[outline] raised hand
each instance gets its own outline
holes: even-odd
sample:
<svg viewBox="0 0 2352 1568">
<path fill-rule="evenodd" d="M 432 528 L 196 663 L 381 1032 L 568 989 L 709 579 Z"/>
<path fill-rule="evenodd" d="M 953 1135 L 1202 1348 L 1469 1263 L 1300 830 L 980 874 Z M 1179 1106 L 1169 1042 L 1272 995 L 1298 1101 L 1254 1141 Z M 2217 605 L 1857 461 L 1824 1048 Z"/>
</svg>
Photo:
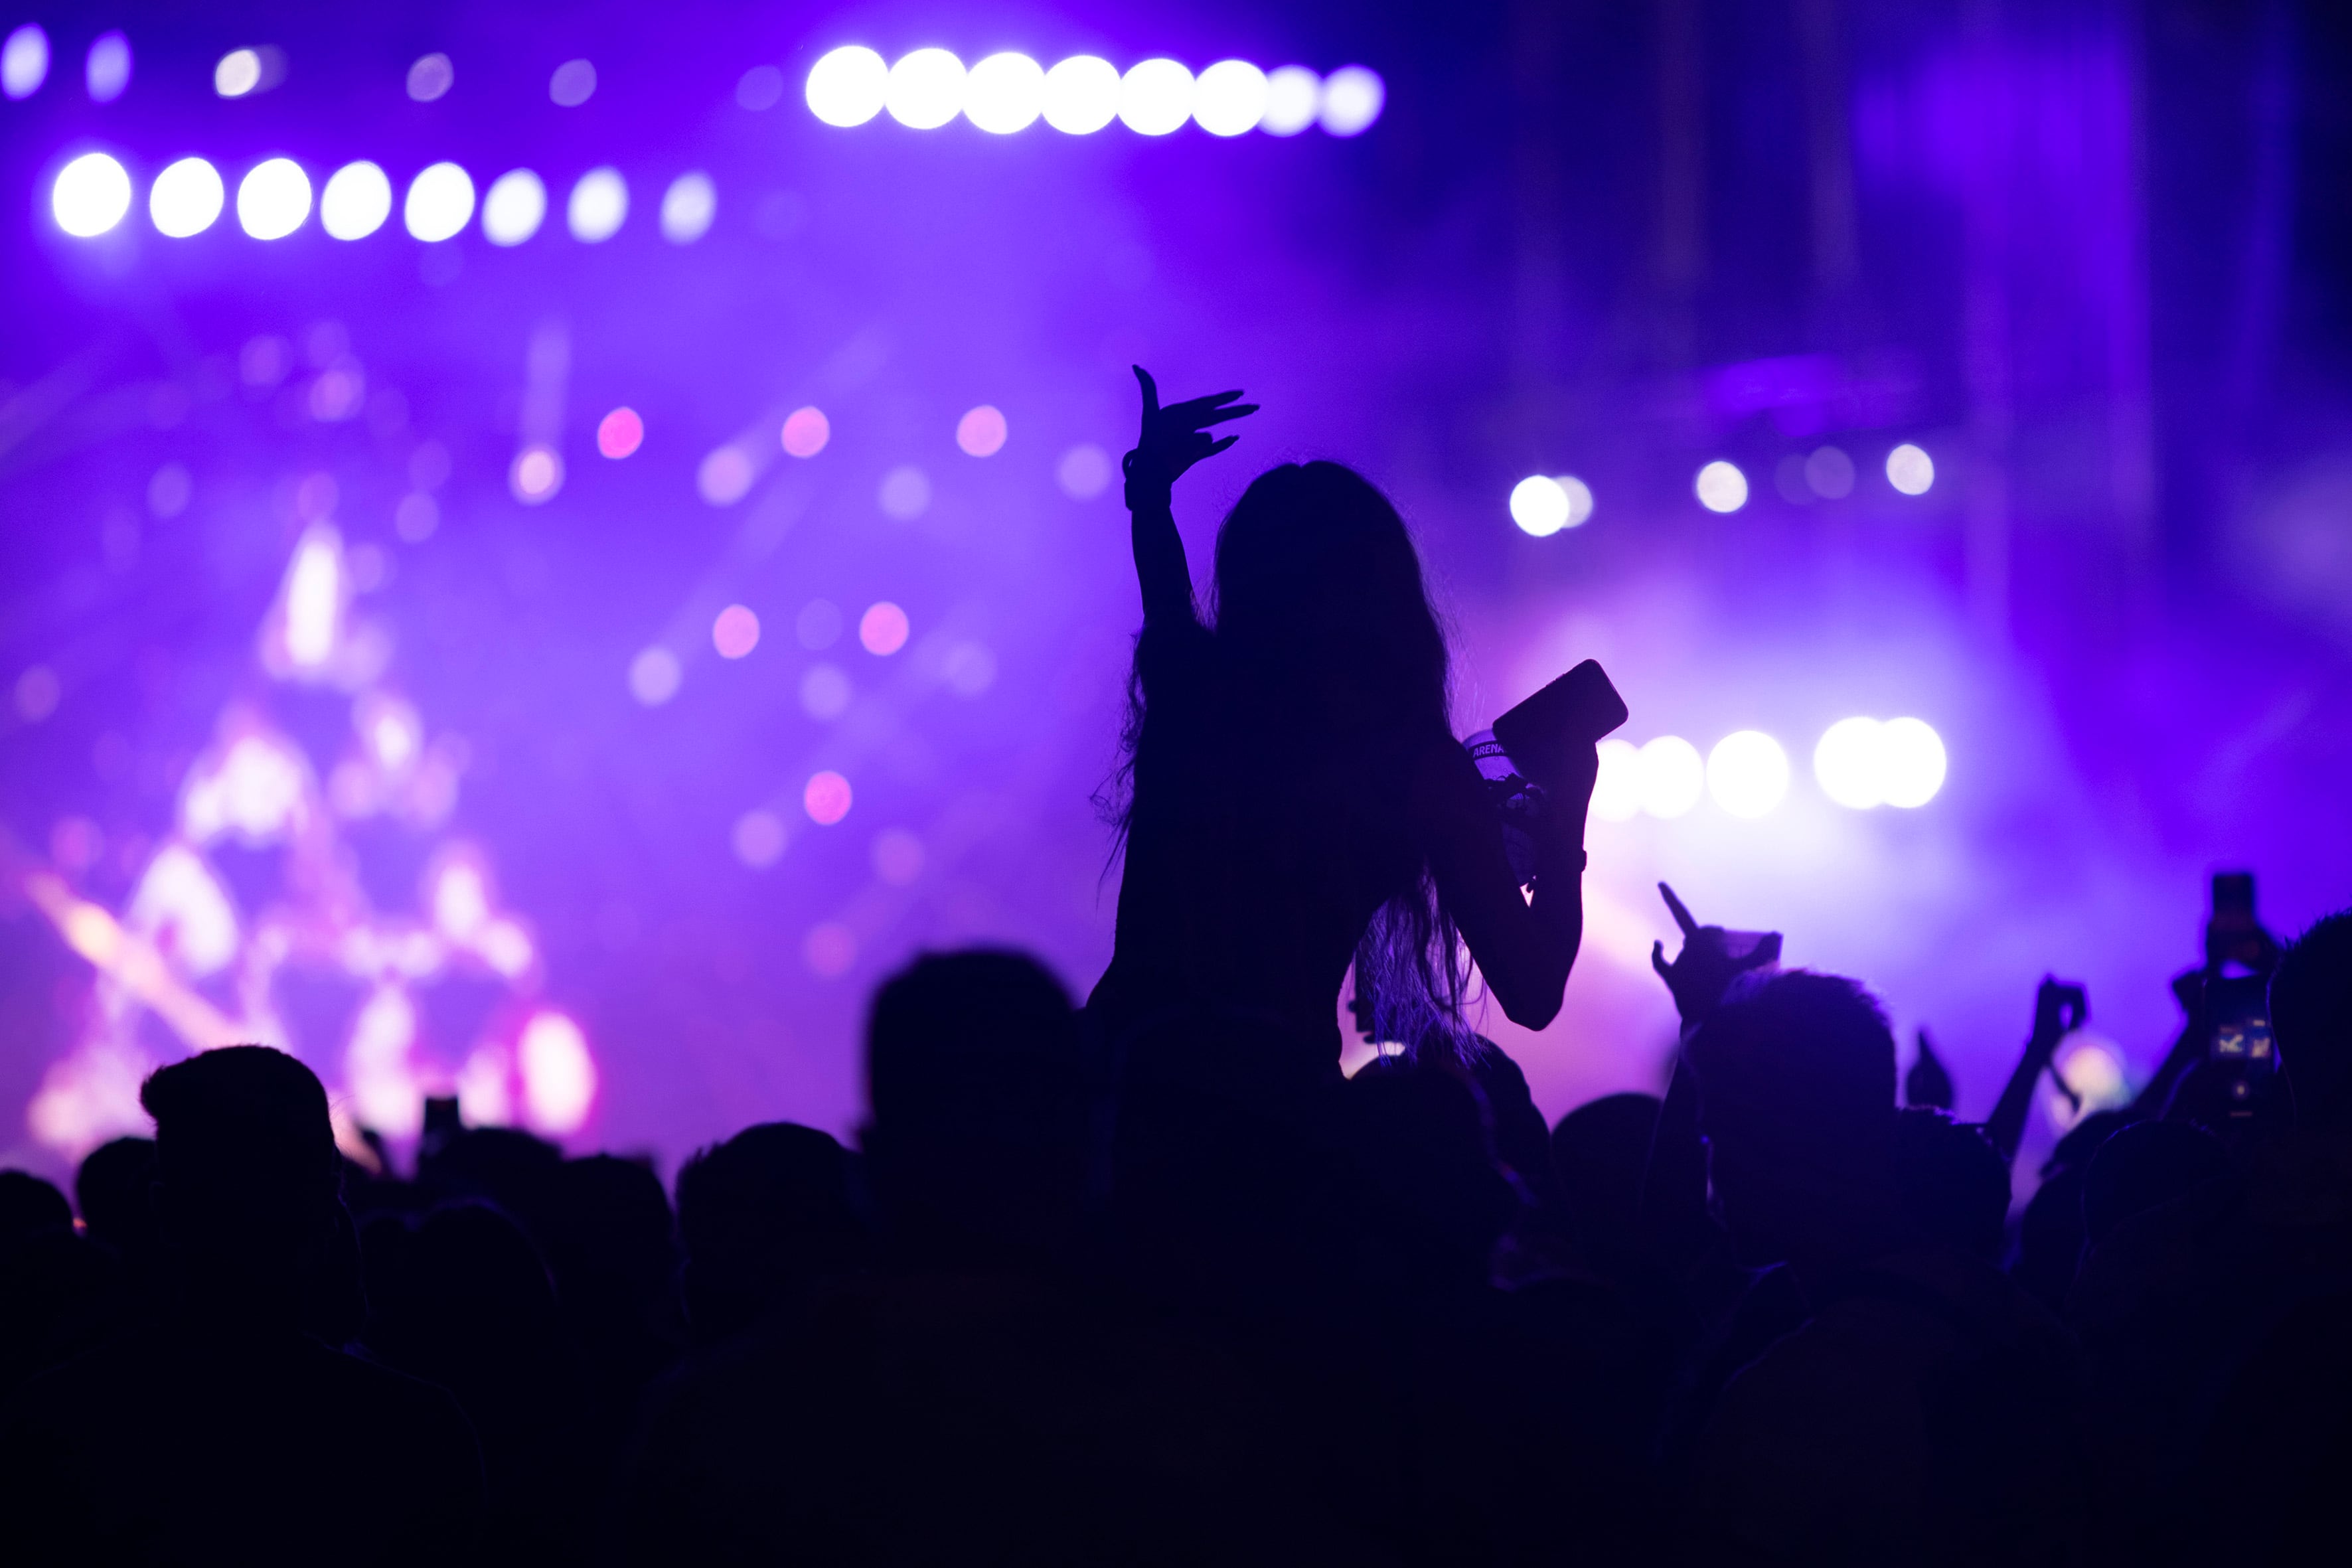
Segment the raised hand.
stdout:
<svg viewBox="0 0 2352 1568">
<path fill-rule="evenodd" d="M 1765 933 L 1750 951 L 1736 953 L 1732 952 L 1725 927 L 1699 925 L 1667 884 L 1661 882 L 1658 889 L 1681 931 L 1684 944 L 1671 964 L 1665 960 L 1662 942 L 1654 942 L 1653 965 L 1672 993 L 1685 1029 L 1695 1026 L 1710 1015 L 1738 975 L 1776 963 L 1782 951 L 1780 932 Z"/>
<path fill-rule="evenodd" d="M 2087 1018 L 2086 989 L 2080 984 L 2062 982 L 2046 975 L 2037 988 L 2032 1029 L 2027 1050 L 2047 1059 L 2063 1037 L 2083 1026 Z"/>
<path fill-rule="evenodd" d="M 1244 394 L 1237 390 L 1195 398 L 1161 407 L 1155 379 L 1139 366 L 1133 366 L 1142 399 L 1140 431 L 1136 447 L 1125 455 L 1122 467 L 1131 487 L 1143 486 L 1163 491 L 1194 464 L 1234 445 L 1238 437 L 1230 434 L 1219 438 L 1209 433 L 1214 426 L 1257 412 L 1258 405 L 1237 403 Z"/>
</svg>

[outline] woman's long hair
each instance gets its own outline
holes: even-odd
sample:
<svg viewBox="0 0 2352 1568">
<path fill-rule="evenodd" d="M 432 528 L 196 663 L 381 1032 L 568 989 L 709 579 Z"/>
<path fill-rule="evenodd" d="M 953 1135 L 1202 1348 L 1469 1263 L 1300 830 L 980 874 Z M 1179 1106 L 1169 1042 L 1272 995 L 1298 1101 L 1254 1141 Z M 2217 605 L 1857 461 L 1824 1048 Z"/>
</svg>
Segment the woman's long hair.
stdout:
<svg viewBox="0 0 2352 1568">
<path fill-rule="evenodd" d="M 1277 466 L 1255 479 L 1226 517 L 1216 542 L 1213 607 L 1215 639 L 1228 669 L 1247 673 L 1234 688 L 1244 710 L 1234 715 L 1279 746 L 1369 774 L 1391 763 L 1401 770 L 1433 731 L 1451 737 L 1448 647 L 1410 534 L 1395 508 L 1375 486 L 1342 464 L 1319 461 Z M 1423 864 L 1378 910 L 1359 943 L 1355 962 L 1359 994 L 1370 996 L 1376 1038 L 1461 1051 L 1473 1038 L 1461 1016 L 1465 985 L 1457 932 Z M 1134 761 L 1150 721 L 1140 681 L 1131 672 L 1121 763 L 1106 804 L 1123 837 L 1131 806 Z"/>
</svg>

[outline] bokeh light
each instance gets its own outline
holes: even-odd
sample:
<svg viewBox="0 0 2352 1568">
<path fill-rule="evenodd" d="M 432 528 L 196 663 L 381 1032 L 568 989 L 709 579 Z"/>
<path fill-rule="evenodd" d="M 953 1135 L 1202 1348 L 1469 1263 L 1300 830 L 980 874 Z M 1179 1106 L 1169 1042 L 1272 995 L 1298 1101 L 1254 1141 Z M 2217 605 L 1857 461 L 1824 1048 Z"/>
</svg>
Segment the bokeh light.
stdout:
<svg viewBox="0 0 2352 1568">
<path fill-rule="evenodd" d="M 1638 755 L 1640 793 L 1643 811 L 1654 817 L 1670 820 L 1685 815 L 1696 805 L 1706 789 L 1706 766 L 1696 747 L 1680 737 L 1669 735 L 1654 739 L 1642 746 Z"/>
<path fill-rule="evenodd" d="M 796 637 L 803 647 L 813 651 L 821 650 L 831 646 L 840 637 L 844 625 L 844 617 L 838 607 L 830 601 L 822 598 L 810 601 L 796 616 Z"/>
<path fill-rule="evenodd" d="M 750 456 L 740 447 L 731 444 L 713 449 L 698 465 L 697 478 L 698 492 L 707 503 L 716 506 L 729 506 L 740 500 L 748 492 L 758 472 Z"/>
<path fill-rule="evenodd" d="M 629 689 L 637 701 L 647 707 L 660 706 L 670 700 L 678 690 L 682 680 L 682 667 L 676 654 L 666 647 L 655 646 L 642 650 L 632 659 L 627 675 Z"/>
<path fill-rule="evenodd" d="M 1508 504 L 1511 519 L 1523 532 L 1534 537 L 1547 537 L 1568 525 L 1570 504 L 1566 491 L 1555 479 L 1539 475 L 1523 479 L 1511 489 Z"/>
<path fill-rule="evenodd" d="M 1841 500 L 1852 493 L 1855 479 L 1855 471 L 1851 458 L 1840 447 L 1829 444 L 1816 449 L 1804 459 L 1803 471 L 1807 484 L 1814 494 L 1827 500 Z"/>
<path fill-rule="evenodd" d="M 236 99 L 248 95 L 260 86 L 262 76 L 262 62 L 257 50 L 248 47 L 241 47 L 226 53 L 216 63 L 213 76 L 215 90 L 220 98 Z"/>
<path fill-rule="evenodd" d="M 747 606 L 736 603 L 720 610 L 713 621 L 712 638 L 714 647 L 720 657 L 732 660 L 744 658 L 755 649 L 760 640 L 761 629 L 757 615 Z"/>
<path fill-rule="evenodd" d="M 659 226 L 665 239 L 675 245 L 688 245 L 699 240 L 709 230 L 716 216 L 716 189 L 709 174 L 696 170 L 677 176 L 665 191 L 659 212 Z"/>
<path fill-rule="evenodd" d="M 567 108 L 582 106 L 593 95 L 597 85 L 597 74 L 592 62 L 583 58 L 565 61 L 556 68 L 550 79 L 550 98 L 557 105 Z"/>
<path fill-rule="evenodd" d="M 964 115 L 979 129 L 995 134 L 1010 134 L 1025 129 L 1038 119 L 1044 109 L 1045 71 L 1035 60 L 1016 52 L 1003 52 L 987 57 L 972 66 L 966 79 L 962 103 Z"/>
<path fill-rule="evenodd" d="M 1591 804 L 1591 814 L 1604 822 L 1628 822 L 1641 811 L 1643 801 L 1642 765 L 1639 750 L 1623 739 L 1611 738 L 1598 742 L 1599 770 Z"/>
<path fill-rule="evenodd" d="M 837 718 L 847 710 L 853 696 L 853 687 L 847 674 L 838 667 L 830 663 L 818 663 L 805 672 L 799 687 L 799 697 L 803 710 L 812 718 L 825 722 Z"/>
<path fill-rule="evenodd" d="M 92 102 L 108 103 L 118 100 L 127 89 L 132 77 L 133 55 L 126 36 L 119 30 L 110 30 L 93 40 L 86 57 L 86 89 Z"/>
<path fill-rule="evenodd" d="M 887 600 L 871 605 L 860 618 L 858 633 L 860 642 L 866 651 L 878 657 L 887 657 L 899 651 L 907 643 L 910 630 L 908 617 L 901 607 Z"/>
<path fill-rule="evenodd" d="M 856 961 L 857 944 L 855 933 L 842 922 L 830 921 L 820 923 L 810 930 L 803 942 L 803 959 L 811 972 L 822 978 L 836 978 L 847 973 Z"/>
<path fill-rule="evenodd" d="M 1045 73 L 1043 117 L 1054 129 L 1071 134 L 1089 134 L 1106 128 L 1118 113 L 1122 80 L 1116 67 L 1097 56 L 1076 56 L 1060 61 Z"/>
<path fill-rule="evenodd" d="M 1711 751 L 1706 763 L 1708 789 L 1719 806 L 1736 817 L 1753 819 L 1769 814 L 1786 795 L 1790 769 L 1784 751 L 1772 737 L 1759 731 L 1745 730 L 1723 738 Z"/>
<path fill-rule="evenodd" d="M 35 664 L 22 670 L 13 687 L 14 702 L 19 717 L 30 724 L 43 721 L 56 710 L 61 697 L 61 683 L 53 670 L 46 665 Z"/>
<path fill-rule="evenodd" d="M 597 447 L 602 455 L 612 459 L 625 458 L 638 450 L 644 439 L 644 426 L 641 416 L 632 408 L 625 405 L 610 411 L 600 422 L 597 428 Z"/>
<path fill-rule="evenodd" d="M 552 499 L 562 488 L 565 471 L 561 455 L 543 444 L 532 444 L 522 448 L 512 461 L 509 470 L 509 488 L 516 500 L 527 505 L 541 504 Z"/>
<path fill-rule="evenodd" d="M 1747 477 L 1735 464 L 1718 459 L 1707 463 L 1699 471 L 1695 483 L 1695 492 L 1703 506 L 1716 513 L 1727 514 L 1739 510 L 1748 501 L 1749 491 Z"/>
<path fill-rule="evenodd" d="M 737 821 L 731 835 L 733 849 L 739 860 L 747 867 L 759 869 L 773 865 L 781 857 L 786 846 L 787 835 L 782 818 L 763 807 L 745 812 Z"/>
<path fill-rule="evenodd" d="M 361 239 L 377 231 L 389 218 L 393 205 L 393 190 L 388 177 L 379 165 L 365 160 L 347 163 L 330 177 L 320 194 L 320 211 L 322 228 L 331 237 L 348 241 Z"/>
<path fill-rule="evenodd" d="M 537 1131 L 560 1137 L 578 1131 L 586 1121 L 596 1094 L 597 1074 L 583 1031 L 575 1022 L 559 1012 L 540 1011 L 526 1024 L 517 1046 L 517 1063 L 523 1084 L 522 1106 L 526 1123 Z"/>
<path fill-rule="evenodd" d="M 1814 749 L 1813 764 L 1816 780 L 1832 803 L 1852 809 L 1872 809 L 1884 802 L 1879 755 L 1880 723 L 1870 717 L 1853 717 L 1836 721 L 1826 730 Z"/>
<path fill-rule="evenodd" d="M 404 203 L 404 224 L 411 237 L 426 243 L 441 243 L 460 234 L 472 219 L 476 197 L 473 183 L 465 170 L 456 163 L 444 161 L 428 165 L 412 180 Z"/>
<path fill-rule="evenodd" d="M 1948 773 L 1948 760 L 1939 734 L 1923 721 L 1909 716 L 1894 719 L 1882 727 L 1879 737 L 1882 787 L 1886 804 L 1902 809 L 1922 806 L 1938 794 Z"/>
<path fill-rule="evenodd" d="M 104 153 L 89 153 L 73 159 L 59 171 L 53 184 L 51 205 L 54 218 L 65 234 L 82 238 L 95 237 L 113 229 L 128 212 L 133 195 L 128 174 L 117 160 Z"/>
<path fill-rule="evenodd" d="M 834 826 L 843 820 L 851 809 L 853 796 L 849 782 L 838 771 L 819 771 L 807 781 L 803 796 L 804 809 L 813 821 L 821 826 Z"/>
<path fill-rule="evenodd" d="M 941 673 L 949 687 L 960 696 L 971 698 L 983 694 L 994 681 L 996 671 L 995 657 L 985 645 L 970 639 L 955 643 L 948 651 L 941 664 Z"/>
<path fill-rule="evenodd" d="M 926 858 L 923 845 L 918 837 L 906 829 L 893 827 L 877 834 L 870 849 L 872 865 L 877 879 L 889 886 L 903 887 L 910 885 L 919 878 Z"/>
<path fill-rule="evenodd" d="M 1839 721 L 1825 731 L 1814 752 L 1815 777 L 1832 802 L 1852 809 L 1869 809 L 1882 804 L 1907 809 L 1924 805 L 1940 791 L 1949 762 L 1938 733 L 1923 721 L 1909 716 L 1883 722 L 1864 716 Z"/>
<path fill-rule="evenodd" d="M 771 109 L 782 100 L 786 86 L 783 73 L 774 65 L 762 64 L 748 68 L 738 81 L 735 97 L 738 106 L 747 110 L 757 112 Z"/>
<path fill-rule="evenodd" d="M 617 170 L 608 165 L 588 171 L 574 184 L 567 205 L 567 226 L 574 238 L 589 244 L 602 243 L 618 232 L 625 221 L 628 209 L 628 195 L 625 181 Z"/>
<path fill-rule="evenodd" d="M 965 454 L 977 458 L 991 457 L 1003 448 L 1008 437 L 1008 426 L 1004 416 L 992 405 L 982 405 L 971 409 L 961 417 L 956 428 L 956 443 Z"/>
<path fill-rule="evenodd" d="M 491 184 L 482 205 L 483 235 L 495 246 L 516 247 L 532 237 L 542 225 L 547 208 L 547 192 L 541 178 L 531 169 L 517 168 L 501 174 Z"/>
<path fill-rule="evenodd" d="M 412 64 L 406 74 L 404 86 L 408 98 L 416 102 L 434 102 L 446 94 L 454 85 L 454 67 L 449 56 L 445 53 L 434 52 L 421 57 Z"/>
<path fill-rule="evenodd" d="M 1320 111 L 1322 83 L 1318 73 L 1303 66 L 1290 65 L 1276 68 L 1267 78 L 1267 99 L 1260 124 L 1267 133 L 1285 137 L 1297 135 L 1316 123 Z"/>
<path fill-rule="evenodd" d="M 240 227 L 253 238 L 271 241 L 289 236 L 300 228 L 309 216 L 311 204 L 311 184 L 300 166 L 289 157 L 271 157 L 256 165 L 240 182 L 236 204 Z"/>
<path fill-rule="evenodd" d="M 0 47 L 0 92 L 11 100 L 23 100 L 39 89 L 47 79 L 50 59 L 50 44 L 45 30 L 36 23 L 25 23 L 13 29 Z"/>
<path fill-rule="evenodd" d="M 942 127 L 961 113 L 967 78 L 963 65 L 953 53 L 943 48 L 929 47 L 915 50 L 898 59 L 889 69 L 885 105 L 893 119 L 912 129 L 926 130 Z"/>
<path fill-rule="evenodd" d="M 1114 470 L 1110 457 L 1101 447 L 1088 443 L 1073 447 L 1064 453 L 1056 466 L 1056 482 L 1066 494 L 1074 500 L 1086 500 L 1099 496 L 1108 486 Z"/>
<path fill-rule="evenodd" d="M 805 100 L 814 114 L 824 122 L 840 128 L 866 124 L 884 110 L 888 89 L 890 68 L 878 53 L 863 46 L 847 46 L 829 51 L 813 66 L 804 87 Z"/>
<path fill-rule="evenodd" d="M 790 456 L 804 458 L 814 457 L 822 451 L 829 440 L 830 426 L 826 416 L 815 406 L 804 406 L 794 411 L 784 419 L 781 434 L 782 449 Z"/>
<path fill-rule="evenodd" d="M 1369 68 L 1351 64 L 1333 72 L 1322 84 L 1318 120 L 1325 132 L 1337 137 L 1352 137 L 1367 130 L 1378 120 L 1385 105 L 1384 81 Z"/>
<path fill-rule="evenodd" d="M 1885 470 L 1890 485 L 1900 493 L 1910 496 L 1925 495 L 1935 482 L 1935 466 L 1928 453 L 1916 444 L 1903 443 L 1890 450 L 1885 460 Z"/>
<path fill-rule="evenodd" d="M 1142 135 L 1164 135 L 1178 130 L 1191 119 L 1195 84 L 1192 72 L 1177 60 L 1157 57 L 1132 67 L 1121 77 L 1117 117 L 1130 129 Z"/>
<path fill-rule="evenodd" d="M 151 188 L 149 203 L 150 217 L 157 232 L 168 237 L 188 237 L 205 231 L 217 220 L 226 205 L 226 186 L 215 167 L 201 157 L 184 157 L 167 166 L 156 177 Z"/>
<path fill-rule="evenodd" d="M 1192 116 L 1203 130 L 1221 137 L 1239 136 L 1258 126 L 1265 113 L 1270 97 L 1267 75 L 1255 65 L 1236 58 L 1213 63 L 1201 73 L 1194 83 Z"/>
<path fill-rule="evenodd" d="M 921 516 L 929 508 L 931 498 L 931 487 L 928 477 L 920 468 L 911 465 L 901 465 L 886 475 L 877 492 L 877 503 L 886 515 L 898 521 L 911 521 Z"/>
</svg>

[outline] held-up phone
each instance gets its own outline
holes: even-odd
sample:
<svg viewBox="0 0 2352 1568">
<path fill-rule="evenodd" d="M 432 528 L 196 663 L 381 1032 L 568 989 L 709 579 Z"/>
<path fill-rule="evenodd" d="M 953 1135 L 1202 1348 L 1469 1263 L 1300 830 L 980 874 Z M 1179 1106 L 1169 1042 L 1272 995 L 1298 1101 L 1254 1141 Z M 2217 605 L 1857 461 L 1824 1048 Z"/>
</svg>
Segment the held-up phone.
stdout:
<svg viewBox="0 0 2352 1568">
<path fill-rule="evenodd" d="M 426 1155 L 436 1153 L 463 1130 L 457 1097 L 453 1096 L 427 1096 L 425 1100 L 420 1152 Z"/>
<path fill-rule="evenodd" d="M 1492 727 L 1493 735 L 1509 756 L 1528 763 L 1542 757 L 1563 745 L 1595 742 L 1628 721 L 1627 708 L 1598 662 L 1588 658 L 1496 719 Z"/>
<path fill-rule="evenodd" d="M 2212 910 L 2206 933 L 2208 966 L 2217 974 L 2225 962 L 2254 973 L 2265 967 L 2267 942 L 2256 915 L 2254 880 L 2251 872 L 2221 872 L 2212 877 Z"/>
<path fill-rule="evenodd" d="M 2267 1002 L 2268 978 L 2257 974 L 2209 978 L 2205 994 L 2210 1029 L 2208 1059 L 2225 1073 L 2231 1115 L 2250 1113 L 2253 1096 L 2275 1068 L 2277 1058 Z"/>
</svg>

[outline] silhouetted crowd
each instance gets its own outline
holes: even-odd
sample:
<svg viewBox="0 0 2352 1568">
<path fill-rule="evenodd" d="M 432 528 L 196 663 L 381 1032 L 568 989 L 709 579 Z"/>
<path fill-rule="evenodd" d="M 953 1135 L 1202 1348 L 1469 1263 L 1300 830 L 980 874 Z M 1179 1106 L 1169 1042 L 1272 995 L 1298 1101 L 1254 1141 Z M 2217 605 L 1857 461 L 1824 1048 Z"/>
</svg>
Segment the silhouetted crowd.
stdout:
<svg viewBox="0 0 2352 1568">
<path fill-rule="evenodd" d="M 436 1129 L 403 1180 L 338 1154 L 320 1080 L 290 1055 L 236 1046 L 162 1068 L 142 1090 L 156 1132 L 98 1148 L 66 1196 L 31 1174 L 0 1173 L 0 1557 L 31 1563 L 2263 1563 L 2336 1561 L 2352 1439 L 2352 913 L 2261 955 L 2282 1071 L 2214 1077 L 2203 968 L 2181 977 L 2181 1040 L 2139 1100 L 2077 1121 L 2013 1222 L 2010 1168 L 2030 1094 L 2080 1003 L 2045 983 L 2017 1077 L 1987 1126 L 1951 1121 L 1949 1079 L 1924 1048 L 1898 1108 L 1896 1047 L 1878 1002 L 1852 980 L 1777 967 L 1696 925 L 1664 973 L 1685 1023 L 1671 1089 L 1597 1100 L 1548 1128 L 1502 1050 L 1394 1052 L 1355 1072 L 1307 1072 L 1268 1020 L 1183 1009 L 1109 1035 L 1032 960 L 985 950 L 922 956 L 878 991 L 866 1043 L 870 1115 L 855 1149 L 789 1122 L 753 1126 L 691 1158 L 668 1193 L 650 1167 L 495 1128 Z"/>
</svg>

